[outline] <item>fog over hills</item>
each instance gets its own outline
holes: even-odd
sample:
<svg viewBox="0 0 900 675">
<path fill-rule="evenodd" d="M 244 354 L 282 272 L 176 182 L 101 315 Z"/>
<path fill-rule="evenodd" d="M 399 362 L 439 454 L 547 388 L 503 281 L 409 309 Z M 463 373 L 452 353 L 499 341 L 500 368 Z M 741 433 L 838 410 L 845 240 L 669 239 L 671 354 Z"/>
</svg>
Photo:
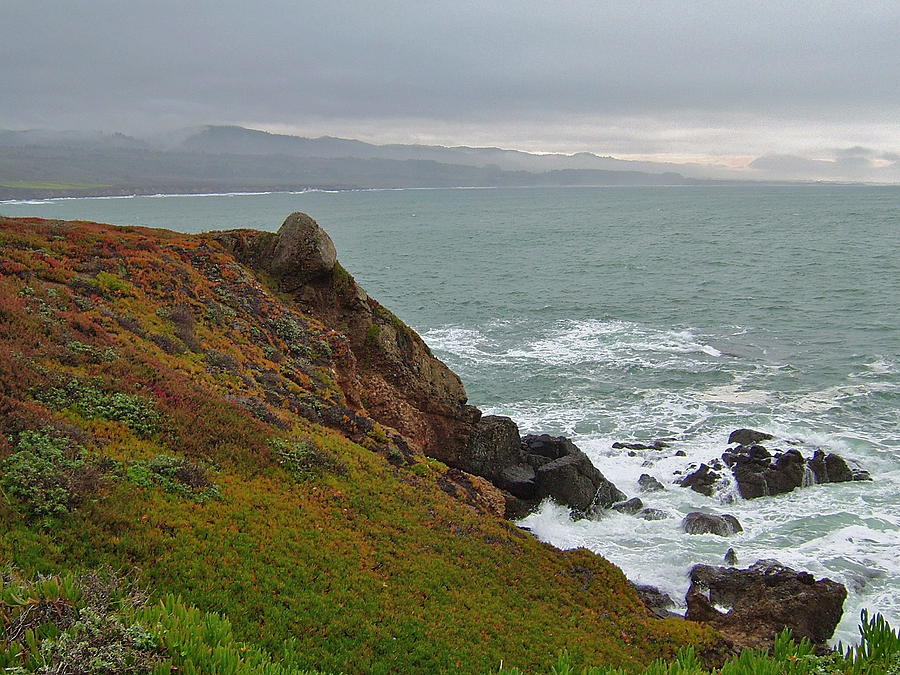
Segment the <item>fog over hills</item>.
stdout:
<svg viewBox="0 0 900 675">
<path fill-rule="evenodd" d="M 264 155 L 269 154 L 283 154 L 298 157 L 369 158 L 405 160 L 426 160 L 444 163 L 486 167 L 494 166 L 507 171 L 598 170 L 612 171 L 675 172 L 698 178 L 746 178 L 738 172 L 723 166 L 628 161 L 586 152 L 572 154 L 548 153 L 539 154 L 493 147 L 482 147 L 397 144 L 377 145 L 355 140 L 331 137 L 307 138 L 272 133 L 235 126 L 220 126 L 211 125 L 201 128 L 183 140 L 180 149 L 218 153 Z"/>
<path fill-rule="evenodd" d="M 409 145 L 379 146 L 353 140 L 325 137 L 313 139 L 278 135 L 236 127 L 209 126 L 145 140 L 124 135 L 94 132 L 0 131 L 0 198 L 15 198 L 167 192 L 193 192 L 324 189 L 597 185 L 682 185 L 693 180 L 671 170 L 641 171 L 628 162 L 615 162 L 615 169 L 600 168 L 610 164 L 597 156 L 538 155 L 492 148 L 450 148 Z"/>
<path fill-rule="evenodd" d="M 56 131 L 48 130 L 0 131 L 0 199 L 167 192 L 199 192 L 275 190 L 452 187 L 678 185 L 715 181 L 790 181 L 815 179 L 836 181 L 859 180 L 890 183 L 900 181 L 900 161 L 876 157 L 863 147 L 848 150 L 835 160 L 818 160 L 786 155 L 770 155 L 757 158 L 745 170 L 717 165 L 630 161 L 585 152 L 573 154 L 540 154 L 500 148 L 401 144 L 376 145 L 357 140 L 325 136 L 314 138 L 276 134 L 232 125 L 204 125 L 146 138 L 94 131 Z"/>
</svg>

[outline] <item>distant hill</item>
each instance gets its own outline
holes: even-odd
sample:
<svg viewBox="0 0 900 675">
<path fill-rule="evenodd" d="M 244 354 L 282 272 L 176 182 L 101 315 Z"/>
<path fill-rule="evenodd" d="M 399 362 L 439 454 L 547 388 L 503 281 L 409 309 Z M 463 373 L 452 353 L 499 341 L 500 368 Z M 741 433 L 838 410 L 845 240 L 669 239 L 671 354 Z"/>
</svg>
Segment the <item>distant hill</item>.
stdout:
<svg viewBox="0 0 900 675">
<path fill-rule="evenodd" d="M 586 152 L 569 155 L 556 153 L 538 154 L 492 147 L 443 146 L 398 144 L 377 145 L 355 140 L 327 136 L 312 138 L 276 134 L 235 126 L 211 126 L 197 129 L 180 143 L 180 150 L 247 155 L 282 154 L 295 157 L 425 160 L 466 166 L 493 167 L 508 171 L 543 172 L 557 170 L 592 170 L 664 173 L 682 173 L 686 171 L 696 171 L 697 167 L 666 163 L 628 161 Z M 713 177 L 708 166 L 702 176 L 698 174 L 691 177 Z M 726 176 L 718 172 L 714 177 L 721 178 Z"/>
<path fill-rule="evenodd" d="M 209 126 L 190 133 L 169 148 L 120 134 L 30 131 L 0 131 L 0 199 L 140 193 L 372 188 L 654 185 L 683 185 L 697 182 L 676 171 L 639 172 L 631 163 L 589 155 L 539 155 L 493 148 L 445 148 L 437 146 L 395 145 L 379 146 L 352 140 L 327 137 L 313 139 L 278 135 L 236 127 Z M 621 165 L 618 169 L 602 168 L 610 162 Z"/>
</svg>

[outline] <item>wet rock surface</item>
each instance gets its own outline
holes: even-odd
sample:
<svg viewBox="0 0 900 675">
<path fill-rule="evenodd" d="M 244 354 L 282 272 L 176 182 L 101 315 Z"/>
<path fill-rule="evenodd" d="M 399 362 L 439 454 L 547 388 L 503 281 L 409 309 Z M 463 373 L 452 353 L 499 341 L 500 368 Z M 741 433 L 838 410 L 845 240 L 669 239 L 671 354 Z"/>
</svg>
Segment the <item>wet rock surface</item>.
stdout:
<svg viewBox="0 0 900 675">
<path fill-rule="evenodd" d="M 770 440 L 775 437 L 770 434 L 750 429 L 744 428 L 731 432 L 727 441 L 729 445 L 735 443 L 739 445 L 751 445 L 759 443 L 766 440 Z"/>
<path fill-rule="evenodd" d="M 765 433 L 748 429 L 738 429 L 729 436 L 729 442 L 740 442 L 737 446 L 726 450 L 721 456 L 701 465 L 675 482 L 711 498 L 726 483 L 728 470 L 732 475 L 737 493 L 745 500 L 786 493 L 800 487 L 806 487 L 816 484 L 846 482 L 856 480 L 872 480 L 869 473 L 835 453 L 827 453 L 816 448 L 807 459 L 797 448 L 792 447 L 786 450 L 771 449 L 759 443 L 764 440 L 770 440 L 775 437 Z"/>
<path fill-rule="evenodd" d="M 709 533 L 721 536 L 730 536 L 739 532 L 744 531 L 738 520 L 733 516 L 729 514 L 718 515 L 699 512 L 691 512 L 686 515 L 682 521 L 682 529 L 689 534 L 704 534 Z"/>
<path fill-rule="evenodd" d="M 675 482 L 684 487 L 689 488 L 701 494 L 711 497 L 714 493 L 717 485 L 722 477 L 719 473 L 713 470 L 709 465 L 704 463 L 699 468 L 679 479 Z"/>
<path fill-rule="evenodd" d="M 646 450 L 661 450 L 668 447 L 668 443 L 662 440 L 656 440 L 651 444 L 647 444 L 636 442 L 615 442 L 611 445 L 613 449 L 626 449 L 635 451 Z"/>
<path fill-rule="evenodd" d="M 641 499 L 635 497 L 625 501 L 616 503 L 611 506 L 611 509 L 625 514 L 634 515 L 638 513 L 644 509 L 644 505 Z"/>
<path fill-rule="evenodd" d="M 650 585 L 637 584 L 630 582 L 642 603 L 655 615 L 660 618 L 671 618 L 675 617 L 679 618 L 681 617 L 670 610 L 675 604 L 672 598 L 667 594 L 654 586 Z"/>
<path fill-rule="evenodd" d="M 594 466 L 588 457 L 567 438 L 545 435 L 535 436 L 523 436 L 522 443 L 523 455 L 526 462 L 535 468 L 537 488 L 535 496 L 539 499 L 550 497 L 590 517 L 595 510 L 609 509 L 614 503 L 624 501 L 628 498 Z"/>
<path fill-rule="evenodd" d="M 661 482 L 649 474 L 642 474 L 638 479 L 638 486 L 642 492 L 651 492 L 664 490 L 665 488 Z"/>
<path fill-rule="evenodd" d="M 794 570 L 772 560 L 761 560 L 746 569 L 695 565 L 690 572 L 691 585 L 686 596 L 687 608 L 686 619 L 708 623 L 721 632 L 737 647 L 770 648 L 776 636 L 785 628 L 789 628 L 797 639 L 807 638 L 816 645 L 823 646 L 832 635 L 842 615 L 847 592 L 843 585 L 828 579 L 816 580 L 810 573 Z M 731 608 L 725 612 L 718 610 L 716 606 Z"/>
<path fill-rule="evenodd" d="M 510 418 L 496 416 L 485 416 L 476 423 L 466 451 L 458 459 L 458 468 L 486 478 L 506 493 L 507 518 L 522 518 L 547 497 L 572 509 L 576 517 L 592 517 L 620 502 L 627 500 L 627 496 L 606 479 L 585 454 L 568 438 L 545 435 L 528 435 L 520 438 L 517 427 Z"/>
<path fill-rule="evenodd" d="M 648 521 L 663 520 L 669 518 L 669 514 L 660 509 L 647 507 L 649 508 L 642 508 L 635 516 Z"/>
</svg>

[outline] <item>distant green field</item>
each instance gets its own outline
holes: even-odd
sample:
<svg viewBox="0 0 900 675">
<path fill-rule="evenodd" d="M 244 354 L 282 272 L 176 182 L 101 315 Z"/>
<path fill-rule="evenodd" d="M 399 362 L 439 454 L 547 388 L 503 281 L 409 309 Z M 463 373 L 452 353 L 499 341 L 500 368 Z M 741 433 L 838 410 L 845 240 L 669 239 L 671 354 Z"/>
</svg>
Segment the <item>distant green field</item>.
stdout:
<svg viewBox="0 0 900 675">
<path fill-rule="evenodd" d="M 28 189 L 44 189 L 61 190 L 90 189 L 104 187 L 109 187 L 109 184 L 68 183 L 45 182 L 37 181 L 0 181 L 0 187 Z"/>
</svg>

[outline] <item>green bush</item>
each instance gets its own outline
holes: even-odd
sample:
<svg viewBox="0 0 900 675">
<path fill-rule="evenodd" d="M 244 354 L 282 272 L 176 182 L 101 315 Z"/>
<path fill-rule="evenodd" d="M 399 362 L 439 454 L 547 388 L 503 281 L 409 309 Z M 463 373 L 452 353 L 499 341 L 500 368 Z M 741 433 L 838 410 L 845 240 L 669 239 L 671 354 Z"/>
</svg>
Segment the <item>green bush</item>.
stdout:
<svg viewBox="0 0 900 675">
<path fill-rule="evenodd" d="M 152 403 L 143 397 L 119 392 L 106 392 L 73 378 L 62 387 L 56 387 L 36 394 L 35 398 L 41 403 L 57 410 L 70 409 L 85 418 L 102 418 L 123 423 L 141 437 L 148 437 L 159 431 L 163 416 L 155 409 Z"/>
<path fill-rule="evenodd" d="M 154 672 L 155 666 L 163 660 L 165 653 L 160 647 L 160 640 L 139 623 L 124 624 L 117 615 L 101 614 L 92 608 L 83 608 L 77 622 L 71 627 L 57 636 L 43 641 L 40 646 L 39 655 L 42 665 L 38 672 L 62 675 L 88 673 L 100 675 L 142 675 Z"/>
<path fill-rule="evenodd" d="M 308 479 L 325 472 L 342 474 L 346 472 L 346 467 L 328 453 L 321 449 L 310 439 L 287 441 L 275 438 L 270 441 L 278 462 L 288 473 L 298 480 Z"/>
<path fill-rule="evenodd" d="M 2 477 L 0 483 L 6 495 L 14 499 L 32 516 L 39 518 L 50 518 L 63 515 L 98 488 L 101 474 L 96 463 L 84 459 L 81 449 L 66 438 L 55 435 L 47 431 L 36 431 L 26 430 L 21 433 L 15 446 L 16 450 L 2 464 Z"/>
<path fill-rule="evenodd" d="M 97 363 L 108 362 L 114 360 L 117 355 L 115 349 L 111 347 L 103 349 L 75 340 L 66 343 L 66 348 L 73 352 L 84 356 Z"/>
<path fill-rule="evenodd" d="M 279 317 L 269 320 L 269 324 L 276 335 L 289 344 L 301 340 L 306 336 L 307 332 L 304 326 L 300 324 L 297 320 L 289 316 L 279 316 Z"/>
<path fill-rule="evenodd" d="M 131 285 L 116 275 L 105 271 L 101 271 L 96 275 L 95 280 L 98 287 L 104 291 L 118 294 L 127 292 L 131 287 Z"/>
<path fill-rule="evenodd" d="M 220 498 L 222 493 L 209 477 L 208 472 L 205 468 L 184 458 L 178 458 L 166 455 L 159 455 L 145 462 L 135 462 L 130 464 L 126 471 L 127 478 L 141 487 L 161 486 L 166 492 L 189 498 L 199 502 Z"/>
</svg>

